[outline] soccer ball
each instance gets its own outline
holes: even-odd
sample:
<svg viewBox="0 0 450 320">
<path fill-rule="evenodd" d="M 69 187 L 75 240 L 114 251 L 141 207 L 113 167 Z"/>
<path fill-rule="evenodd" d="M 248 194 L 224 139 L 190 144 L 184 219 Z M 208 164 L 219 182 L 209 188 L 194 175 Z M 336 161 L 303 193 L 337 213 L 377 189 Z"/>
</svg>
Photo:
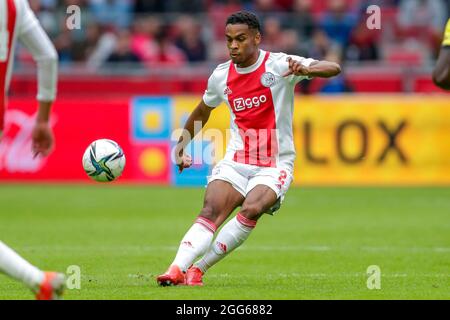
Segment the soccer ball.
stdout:
<svg viewBox="0 0 450 320">
<path fill-rule="evenodd" d="M 84 153 L 82 161 L 83 167 L 88 176 L 94 180 L 100 182 L 110 182 L 115 180 L 120 177 L 124 169 L 126 161 L 125 156 L 120 146 L 114 141 L 107 139 L 100 139 L 91 143 Z"/>
</svg>

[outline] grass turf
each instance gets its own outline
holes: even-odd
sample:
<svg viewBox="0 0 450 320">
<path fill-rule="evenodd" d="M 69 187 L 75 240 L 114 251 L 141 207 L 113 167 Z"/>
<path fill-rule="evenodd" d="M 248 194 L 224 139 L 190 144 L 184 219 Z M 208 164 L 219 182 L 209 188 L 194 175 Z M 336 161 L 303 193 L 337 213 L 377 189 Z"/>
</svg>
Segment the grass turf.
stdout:
<svg viewBox="0 0 450 320">
<path fill-rule="evenodd" d="M 1 185 L 0 190 L 0 239 L 9 245 L 34 264 L 44 269 L 65 271 L 69 265 L 78 265 L 81 269 L 81 290 L 67 290 L 65 299 L 331 299 L 450 299 L 450 188 L 291 188 L 281 209 L 274 217 L 264 216 L 246 243 L 210 270 L 205 277 L 205 287 L 157 287 L 154 277 L 165 270 L 174 257 L 179 242 L 201 207 L 204 189 L 180 189 L 156 187 L 109 185 L 72 186 L 68 185 Z M 0 274 L 0 299 L 33 299 L 31 293 L 20 283 Z M 381 290 L 369 290 L 366 285 L 367 277 L 366 271 L 369 265 L 378 265 L 381 270 Z"/>
</svg>

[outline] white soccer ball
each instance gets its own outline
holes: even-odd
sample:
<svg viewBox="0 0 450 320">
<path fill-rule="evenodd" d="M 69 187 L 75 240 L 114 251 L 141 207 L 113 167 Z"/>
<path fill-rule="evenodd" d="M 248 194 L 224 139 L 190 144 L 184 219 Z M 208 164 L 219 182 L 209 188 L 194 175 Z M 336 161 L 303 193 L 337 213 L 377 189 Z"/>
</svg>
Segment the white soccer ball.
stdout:
<svg viewBox="0 0 450 320">
<path fill-rule="evenodd" d="M 91 143 L 84 153 L 82 161 L 83 167 L 88 176 L 94 180 L 100 182 L 110 182 L 115 180 L 120 177 L 124 169 L 126 161 L 122 148 L 114 141 L 107 139 L 100 139 Z"/>
</svg>

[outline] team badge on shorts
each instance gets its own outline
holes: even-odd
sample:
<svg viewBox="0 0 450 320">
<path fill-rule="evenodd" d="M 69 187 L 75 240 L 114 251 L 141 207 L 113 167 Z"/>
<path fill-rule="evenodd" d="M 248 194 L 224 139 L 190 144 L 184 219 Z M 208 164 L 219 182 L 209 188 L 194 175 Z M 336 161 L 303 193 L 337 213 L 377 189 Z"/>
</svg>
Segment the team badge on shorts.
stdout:
<svg viewBox="0 0 450 320">
<path fill-rule="evenodd" d="M 261 83 L 263 86 L 268 88 L 273 86 L 276 82 L 276 79 L 274 74 L 270 72 L 265 72 L 261 77 Z"/>
</svg>

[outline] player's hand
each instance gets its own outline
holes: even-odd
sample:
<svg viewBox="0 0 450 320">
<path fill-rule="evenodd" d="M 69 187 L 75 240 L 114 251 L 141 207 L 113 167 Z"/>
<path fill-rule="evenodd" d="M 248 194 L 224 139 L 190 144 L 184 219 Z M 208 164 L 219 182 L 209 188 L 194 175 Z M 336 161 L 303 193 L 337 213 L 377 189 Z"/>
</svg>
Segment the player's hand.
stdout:
<svg viewBox="0 0 450 320">
<path fill-rule="evenodd" d="M 177 165 L 179 169 L 179 173 L 182 173 L 183 170 L 192 166 L 192 160 L 191 156 L 184 154 L 183 155 L 178 157 L 177 161 Z"/>
<path fill-rule="evenodd" d="M 289 63 L 289 67 L 287 71 L 283 74 L 283 77 L 286 77 L 293 74 L 297 76 L 308 76 L 310 71 L 309 72 L 309 68 L 303 65 L 299 62 L 295 60 L 288 56 L 287 61 Z"/>
<path fill-rule="evenodd" d="M 53 150 L 54 143 L 54 139 L 52 131 L 48 123 L 46 122 L 36 122 L 35 126 L 32 132 L 32 151 L 35 158 L 39 155 L 48 156 Z"/>
</svg>

